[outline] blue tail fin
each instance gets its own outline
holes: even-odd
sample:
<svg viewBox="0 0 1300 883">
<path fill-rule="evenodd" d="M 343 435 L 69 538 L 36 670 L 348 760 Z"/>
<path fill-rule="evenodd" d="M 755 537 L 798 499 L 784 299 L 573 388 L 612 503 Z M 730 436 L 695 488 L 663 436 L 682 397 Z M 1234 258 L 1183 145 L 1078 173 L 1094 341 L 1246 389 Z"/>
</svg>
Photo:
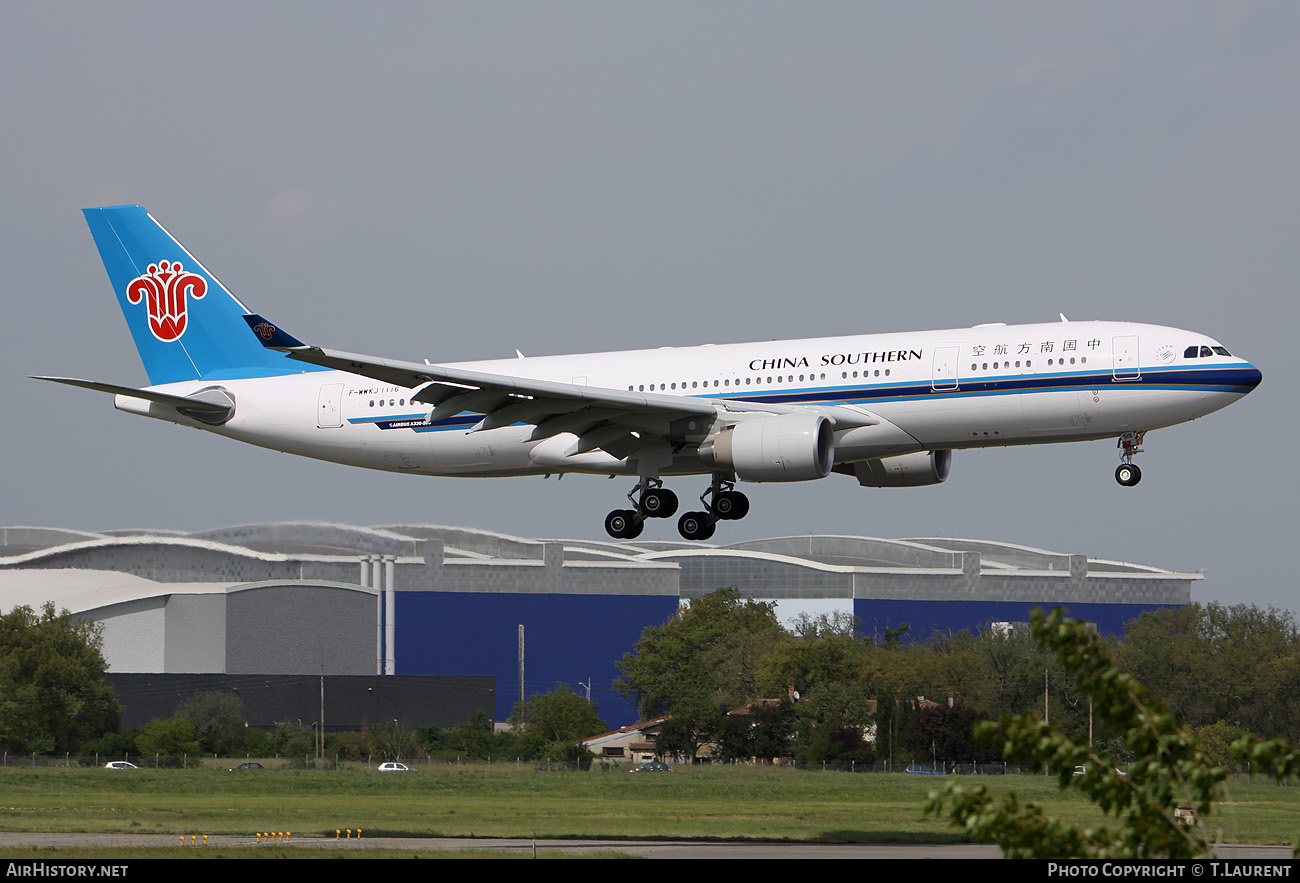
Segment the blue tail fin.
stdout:
<svg viewBox="0 0 1300 883">
<path fill-rule="evenodd" d="M 264 348 L 243 319 L 249 311 L 140 206 L 84 208 L 84 214 L 152 385 L 198 379 L 228 379 L 297 373 L 314 368 L 285 359 L 284 354 Z"/>
</svg>

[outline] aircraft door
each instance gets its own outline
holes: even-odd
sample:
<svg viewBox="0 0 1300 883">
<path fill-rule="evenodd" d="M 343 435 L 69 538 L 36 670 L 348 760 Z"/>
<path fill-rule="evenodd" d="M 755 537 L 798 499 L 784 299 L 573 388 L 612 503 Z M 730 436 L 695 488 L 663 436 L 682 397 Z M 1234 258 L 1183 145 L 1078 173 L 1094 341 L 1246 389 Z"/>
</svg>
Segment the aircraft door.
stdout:
<svg viewBox="0 0 1300 883">
<path fill-rule="evenodd" d="M 1140 379 L 1140 369 L 1138 336 L 1133 335 L 1113 338 L 1113 379 L 1119 381 Z"/>
<path fill-rule="evenodd" d="M 336 428 L 342 425 L 340 405 L 344 384 L 322 384 L 319 394 L 317 411 L 318 421 L 318 428 Z"/>
<path fill-rule="evenodd" d="M 936 391 L 956 390 L 959 384 L 958 377 L 958 367 L 959 347 L 955 346 L 936 347 L 934 354 L 932 382 L 932 388 Z"/>
</svg>

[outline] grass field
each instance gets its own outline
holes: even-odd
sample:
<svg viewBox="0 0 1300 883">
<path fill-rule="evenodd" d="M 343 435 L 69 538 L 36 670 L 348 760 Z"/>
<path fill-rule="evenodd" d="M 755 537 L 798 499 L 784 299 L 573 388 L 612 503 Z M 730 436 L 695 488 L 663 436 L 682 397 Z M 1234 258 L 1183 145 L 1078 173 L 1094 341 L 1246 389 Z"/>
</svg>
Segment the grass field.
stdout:
<svg viewBox="0 0 1300 883">
<path fill-rule="evenodd" d="M 550 773 L 509 768 L 447 768 L 400 774 L 364 771 L 272 771 L 237 773 L 213 770 L 107 770 L 9 767 L 0 769 L 0 831 L 238 834 L 269 831 L 332 835 L 336 829 L 361 829 L 366 837 L 407 836 L 578 838 L 701 838 L 844 842 L 956 842 L 961 833 L 942 822 L 922 816 L 924 798 L 940 779 L 893 774 L 820 773 L 779 768 L 684 768 L 668 774 L 629 774 L 625 772 Z M 1223 841 L 1290 844 L 1300 832 L 1300 789 L 1242 780 L 1232 783 L 1220 811 L 1206 821 Z M 1071 791 L 1061 793 L 1054 779 L 1028 775 L 977 777 L 995 791 L 1015 790 L 1022 799 L 1044 804 L 1052 813 L 1081 822 L 1101 822 L 1101 814 Z"/>
</svg>

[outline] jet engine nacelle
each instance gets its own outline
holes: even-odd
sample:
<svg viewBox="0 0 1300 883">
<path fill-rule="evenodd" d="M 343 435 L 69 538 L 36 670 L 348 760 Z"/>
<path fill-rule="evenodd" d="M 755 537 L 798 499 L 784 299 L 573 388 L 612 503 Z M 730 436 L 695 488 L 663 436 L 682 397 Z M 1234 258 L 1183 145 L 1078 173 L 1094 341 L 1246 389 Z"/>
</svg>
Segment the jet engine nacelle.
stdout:
<svg viewBox="0 0 1300 883">
<path fill-rule="evenodd" d="M 810 413 L 753 418 L 731 426 L 705 439 L 699 446 L 700 461 L 713 469 L 734 472 L 739 479 L 752 482 L 801 481 L 825 478 L 834 466 L 834 439 L 832 423 L 824 416 Z"/>
<path fill-rule="evenodd" d="M 930 485 L 943 482 L 950 474 L 952 453 L 949 449 L 919 452 L 897 456 L 856 462 L 851 465 L 851 472 L 862 486 L 879 487 L 906 487 Z M 846 466 L 839 468 L 850 471 Z"/>
</svg>

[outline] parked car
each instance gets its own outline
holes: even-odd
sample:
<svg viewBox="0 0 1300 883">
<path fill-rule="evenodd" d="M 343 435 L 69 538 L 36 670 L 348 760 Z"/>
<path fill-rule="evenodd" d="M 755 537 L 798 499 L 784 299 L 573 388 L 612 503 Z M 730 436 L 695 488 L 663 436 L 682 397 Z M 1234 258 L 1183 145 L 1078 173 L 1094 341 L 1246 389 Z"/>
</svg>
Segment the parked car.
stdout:
<svg viewBox="0 0 1300 883">
<path fill-rule="evenodd" d="M 904 772 L 908 774 L 937 775 L 944 775 L 941 771 L 935 769 L 929 765 L 921 764 L 908 765 Z"/>
<path fill-rule="evenodd" d="M 631 769 L 630 772 L 672 772 L 671 768 L 664 763 L 656 761 L 641 765 L 641 766 Z"/>
<path fill-rule="evenodd" d="M 258 762 L 250 762 L 252 761 L 242 763 L 230 769 L 229 771 L 256 770 L 261 770 L 265 769 L 264 765 Z"/>
<path fill-rule="evenodd" d="M 409 767 L 403 763 L 397 762 L 382 763 L 378 768 L 378 771 L 410 771 Z"/>
<path fill-rule="evenodd" d="M 124 761 L 111 761 L 105 764 L 105 769 L 113 769 L 117 770 L 122 769 L 138 769 L 137 765 Z"/>
</svg>

